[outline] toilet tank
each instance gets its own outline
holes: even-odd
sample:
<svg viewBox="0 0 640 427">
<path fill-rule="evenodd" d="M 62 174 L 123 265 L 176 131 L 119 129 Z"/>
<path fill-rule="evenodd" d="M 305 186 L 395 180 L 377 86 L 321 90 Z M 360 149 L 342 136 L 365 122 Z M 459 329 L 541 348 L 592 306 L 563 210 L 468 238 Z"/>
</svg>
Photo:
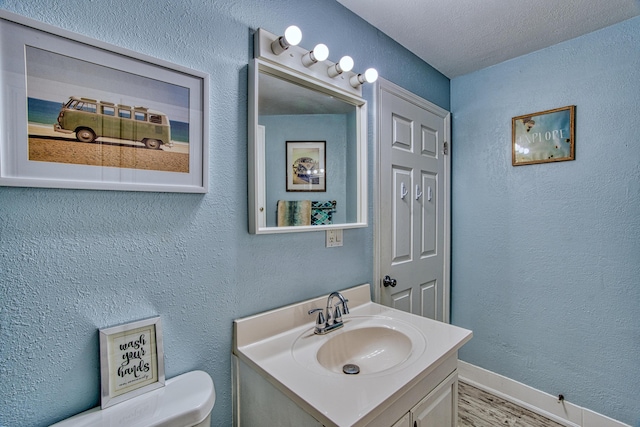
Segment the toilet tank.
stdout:
<svg viewBox="0 0 640 427">
<path fill-rule="evenodd" d="M 210 427 L 210 414 L 215 402 L 215 389 L 211 377 L 203 371 L 192 371 L 170 379 L 165 382 L 165 386 L 107 408 L 103 410 L 97 407 L 52 425 L 51 427 L 108 427 L 115 426 L 140 427 Z"/>
</svg>

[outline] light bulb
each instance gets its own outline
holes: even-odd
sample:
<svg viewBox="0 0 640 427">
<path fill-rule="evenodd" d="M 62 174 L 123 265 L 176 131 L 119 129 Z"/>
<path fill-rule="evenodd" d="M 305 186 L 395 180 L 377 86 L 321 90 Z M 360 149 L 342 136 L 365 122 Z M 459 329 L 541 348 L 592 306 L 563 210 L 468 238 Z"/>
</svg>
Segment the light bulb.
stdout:
<svg viewBox="0 0 640 427">
<path fill-rule="evenodd" d="M 354 65 L 354 63 L 353 59 L 349 56 L 344 56 L 339 60 L 339 65 L 342 71 L 340 72 L 347 72 L 352 70 Z"/>
<path fill-rule="evenodd" d="M 302 58 L 302 62 L 307 68 L 314 64 L 320 61 L 320 62 L 324 61 L 328 58 L 329 54 L 329 50 L 327 46 L 323 44 L 317 44 L 312 51 L 306 53 Z"/>
<path fill-rule="evenodd" d="M 314 56 L 317 61 L 324 61 L 328 58 L 329 54 L 329 50 L 327 46 L 324 44 L 320 43 L 314 47 L 313 52 Z"/>
<path fill-rule="evenodd" d="M 301 42 L 302 36 L 301 30 L 297 27 L 297 26 L 294 25 L 290 26 L 285 30 L 284 37 L 287 43 L 292 46 L 296 46 L 297 45 Z"/>
<path fill-rule="evenodd" d="M 372 83 L 376 81 L 378 77 L 377 71 L 373 68 L 369 68 L 363 74 L 359 74 L 351 77 L 350 80 L 351 85 L 355 88 L 359 87 L 362 83 Z"/>
<path fill-rule="evenodd" d="M 330 77 L 335 77 L 344 72 L 348 72 L 353 68 L 354 64 L 353 59 L 349 56 L 343 56 L 339 62 L 329 67 L 327 72 Z"/>
<path fill-rule="evenodd" d="M 279 37 L 274 41 L 272 42 L 271 47 L 272 51 L 275 55 L 279 55 L 286 50 L 291 46 L 295 46 L 299 44 L 302 38 L 302 34 L 300 29 L 297 26 L 293 25 L 288 27 L 285 31 L 284 35 Z"/>
<path fill-rule="evenodd" d="M 365 80 L 368 83 L 372 83 L 376 81 L 378 77 L 378 73 L 376 69 L 372 68 L 370 68 L 366 70 L 364 74 Z"/>
</svg>

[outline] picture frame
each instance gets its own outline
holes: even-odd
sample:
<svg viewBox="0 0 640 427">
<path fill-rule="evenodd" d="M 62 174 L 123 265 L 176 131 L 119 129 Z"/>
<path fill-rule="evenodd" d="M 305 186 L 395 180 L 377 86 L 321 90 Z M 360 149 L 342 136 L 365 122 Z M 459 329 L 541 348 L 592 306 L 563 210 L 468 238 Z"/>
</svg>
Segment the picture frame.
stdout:
<svg viewBox="0 0 640 427">
<path fill-rule="evenodd" d="M 163 342 L 160 316 L 150 318 L 106 328 L 99 329 L 101 384 L 101 409 L 106 408 L 164 386 L 165 382 Z"/>
<path fill-rule="evenodd" d="M 0 186 L 110 190 L 204 193 L 208 192 L 209 144 L 208 128 L 209 116 L 209 78 L 208 74 L 70 32 L 4 11 L 0 11 L 0 37 L 3 41 L 0 51 L 3 58 L 0 69 Z"/>
<path fill-rule="evenodd" d="M 286 173 L 287 183 L 286 190 L 289 192 L 326 192 L 326 141 L 286 141 Z"/>
<path fill-rule="evenodd" d="M 563 107 L 515 117 L 512 118 L 512 165 L 514 166 L 575 160 L 575 105 Z"/>
</svg>

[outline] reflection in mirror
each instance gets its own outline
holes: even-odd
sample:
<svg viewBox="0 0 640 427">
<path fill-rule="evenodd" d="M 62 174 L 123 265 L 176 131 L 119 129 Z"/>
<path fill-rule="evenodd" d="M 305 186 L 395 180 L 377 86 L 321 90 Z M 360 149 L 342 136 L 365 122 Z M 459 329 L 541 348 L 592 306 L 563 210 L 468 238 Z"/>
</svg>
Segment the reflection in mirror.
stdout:
<svg viewBox="0 0 640 427">
<path fill-rule="evenodd" d="M 265 128 L 265 193 L 266 226 L 339 224 L 357 221 L 356 213 L 348 199 L 355 189 L 356 168 L 348 163 L 350 146 L 355 147 L 356 135 L 355 106 L 335 98 L 286 81 L 274 76 L 261 72 L 259 77 L 258 124 Z M 323 206 L 328 202 L 335 201 L 335 212 L 331 212 L 331 208 L 318 208 L 309 213 L 305 203 L 290 203 L 278 209 L 278 201 L 289 201 L 294 202 L 311 201 Z M 301 184 L 305 181 L 310 182 L 308 186 L 291 184 L 294 180 Z M 317 149 L 318 142 L 324 142 L 324 150 Z M 318 169 L 324 164 L 324 174 Z M 315 213 L 320 219 L 311 218 Z"/>
<path fill-rule="evenodd" d="M 366 129 L 365 102 L 360 98 L 319 86 L 298 77 L 292 77 L 271 65 L 257 62 L 254 67 L 254 85 L 255 121 L 250 124 L 250 136 L 255 138 L 254 148 L 250 147 L 250 190 L 255 191 L 253 207 L 250 193 L 250 232 L 271 233 L 366 226 L 366 190 L 366 133 L 360 129 Z M 254 188 L 251 189 L 252 173 Z"/>
</svg>

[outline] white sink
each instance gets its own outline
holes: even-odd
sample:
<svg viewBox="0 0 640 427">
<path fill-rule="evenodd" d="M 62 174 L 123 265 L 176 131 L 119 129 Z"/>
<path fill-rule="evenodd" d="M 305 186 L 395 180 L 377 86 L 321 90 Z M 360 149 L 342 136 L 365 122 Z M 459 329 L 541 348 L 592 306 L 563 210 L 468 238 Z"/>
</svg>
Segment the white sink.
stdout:
<svg viewBox="0 0 640 427">
<path fill-rule="evenodd" d="M 308 369 L 327 374 L 345 375 L 345 365 L 357 365 L 358 374 L 350 373 L 361 376 L 377 374 L 387 374 L 416 360 L 426 350 L 426 341 L 423 334 L 413 326 L 401 320 L 385 316 L 377 316 L 350 316 L 342 328 L 323 335 L 314 335 L 311 329 L 304 332 L 293 342 L 292 351 L 294 359 Z"/>
<path fill-rule="evenodd" d="M 412 346 L 411 341 L 406 335 L 393 329 L 381 327 L 366 327 L 346 331 L 333 337 L 320 347 L 317 354 L 317 360 L 325 368 L 336 373 L 359 374 L 377 373 L 393 367 L 407 360 L 411 352 Z"/>
</svg>

